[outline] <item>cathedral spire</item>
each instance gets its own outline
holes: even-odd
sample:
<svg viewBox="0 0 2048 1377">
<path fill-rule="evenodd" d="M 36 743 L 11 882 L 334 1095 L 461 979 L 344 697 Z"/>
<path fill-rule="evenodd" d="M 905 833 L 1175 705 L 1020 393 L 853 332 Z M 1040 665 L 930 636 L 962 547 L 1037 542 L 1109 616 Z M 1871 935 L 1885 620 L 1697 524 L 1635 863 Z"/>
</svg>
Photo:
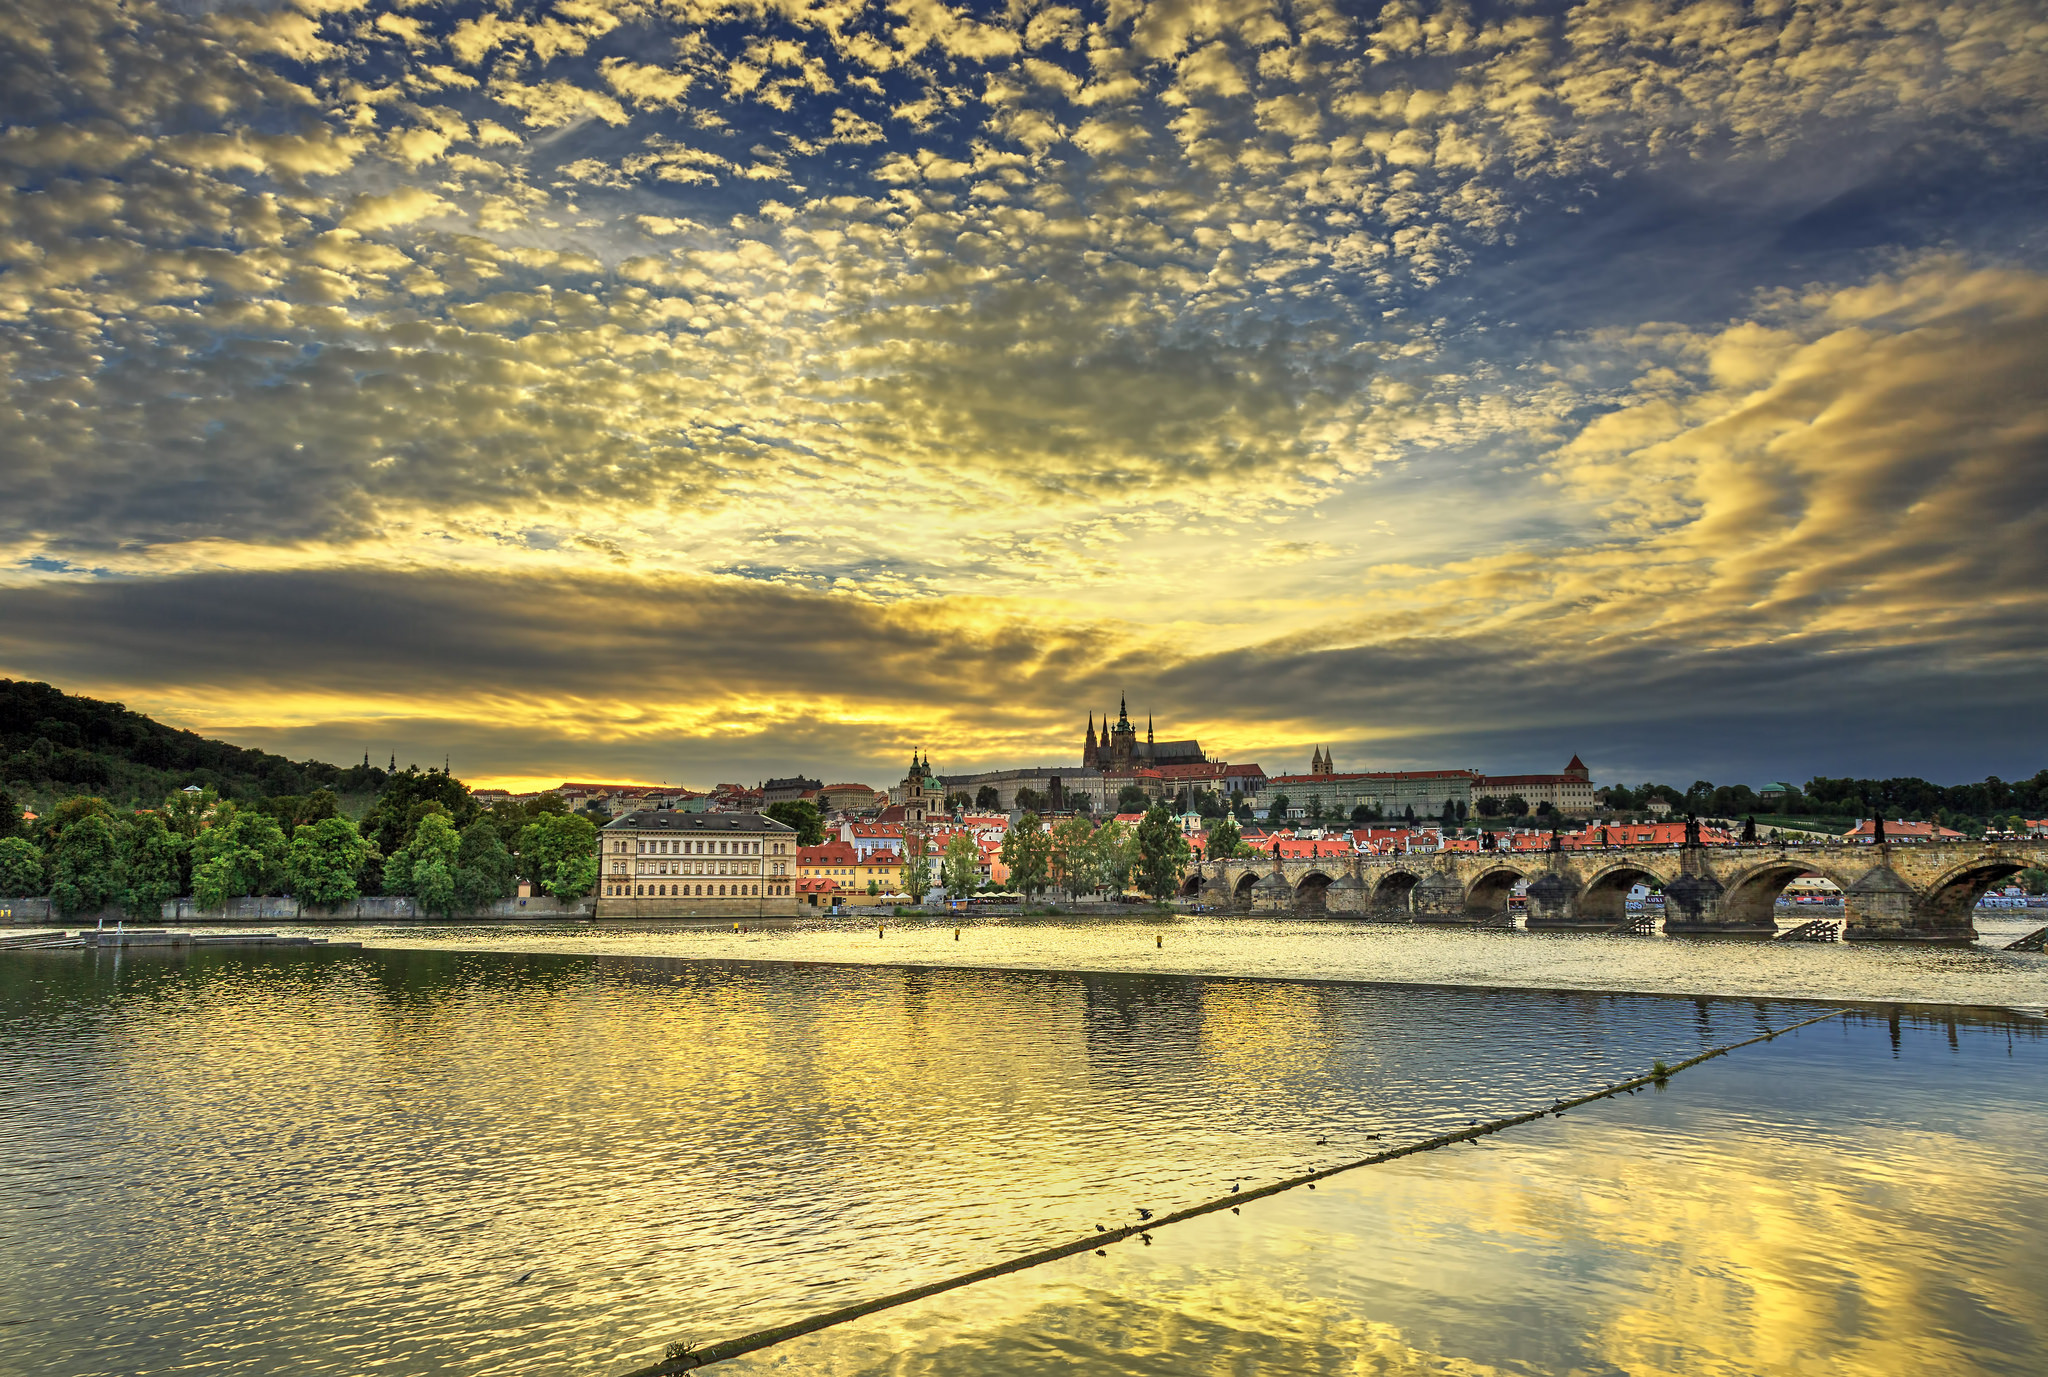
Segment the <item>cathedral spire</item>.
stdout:
<svg viewBox="0 0 2048 1377">
<path fill-rule="evenodd" d="M 1120 708 L 1118 722 L 1119 728 L 1127 728 L 1129 724 L 1127 708 L 1127 699 L 1120 693 Z"/>
<path fill-rule="evenodd" d="M 1154 738 L 1152 715 L 1148 714 L 1147 739 L 1147 744 L 1153 744 Z"/>
</svg>

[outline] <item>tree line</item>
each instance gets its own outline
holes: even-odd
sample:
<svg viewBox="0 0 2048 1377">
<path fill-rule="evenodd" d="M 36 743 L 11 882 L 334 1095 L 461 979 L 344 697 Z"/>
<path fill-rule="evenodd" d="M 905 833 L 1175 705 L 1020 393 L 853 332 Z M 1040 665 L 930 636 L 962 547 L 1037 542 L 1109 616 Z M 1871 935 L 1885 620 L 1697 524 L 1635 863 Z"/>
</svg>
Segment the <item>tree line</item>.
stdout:
<svg viewBox="0 0 2048 1377">
<path fill-rule="evenodd" d="M 1009 874 L 1006 887 L 1034 898 L 1051 891 L 1073 897 L 1102 892 L 1120 893 L 1133 886 L 1159 902 L 1174 896 L 1192 852 L 1171 812 L 1163 804 L 1153 806 L 1135 826 L 1111 819 L 1098 824 L 1084 813 L 1063 817 L 1048 825 L 1038 813 L 1026 810 L 1006 832 L 999 855 Z M 963 898 L 982 888 L 979 843 L 965 832 L 954 834 L 937 857 L 909 854 L 903 868 L 904 891 L 919 899 L 937 885 L 951 898 Z"/>
<path fill-rule="evenodd" d="M 1992 827 L 2022 830 L 2013 820 L 2048 816 L 2048 769 L 2027 779 L 2009 783 L 1994 775 L 1976 783 L 1942 786 L 1914 776 L 1879 779 L 1812 777 L 1803 788 L 1791 787 L 1781 795 L 1762 796 L 1746 785 L 1716 785 L 1701 779 L 1682 791 L 1673 786 L 1647 782 L 1636 787 L 1606 786 L 1596 796 L 1617 813 L 1647 810 L 1651 798 L 1662 798 L 1674 811 L 1725 817 L 1774 812 L 1785 815 L 1853 819 L 1878 816 L 1935 823 L 1975 834 Z"/>
<path fill-rule="evenodd" d="M 346 817 L 331 789 L 238 802 L 209 789 L 171 792 L 157 809 L 118 810 L 100 796 L 73 795 L 30 825 L 10 792 L 0 790 L 0 896 L 47 897 L 66 919 L 116 908 L 138 919 L 157 919 L 166 900 L 189 897 L 206 909 L 246 896 L 290 895 L 308 906 L 329 907 L 380 894 L 411 896 L 424 911 L 446 916 L 511 898 L 520 879 L 565 901 L 589 894 L 598 875 L 597 829 L 589 818 L 569 814 L 557 796 L 481 808 L 461 782 L 441 772 L 412 770 L 388 775 L 383 790 L 359 820 Z"/>
</svg>

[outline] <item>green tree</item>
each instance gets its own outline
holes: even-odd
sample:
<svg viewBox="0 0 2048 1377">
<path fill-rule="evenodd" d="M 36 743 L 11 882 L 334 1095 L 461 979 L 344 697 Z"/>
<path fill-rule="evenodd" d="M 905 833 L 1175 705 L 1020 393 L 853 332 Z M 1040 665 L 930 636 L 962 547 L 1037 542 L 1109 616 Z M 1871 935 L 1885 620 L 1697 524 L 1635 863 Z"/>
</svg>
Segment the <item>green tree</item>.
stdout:
<svg viewBox="0 0 2048 1377">
<path fill-rule="evenodd" d="M 58 911 L 67 919 L 104 909 L 119 896 L 121 857 L 115 829 L 104 813 L 88 812 L 74 818 L 61 832 L 51 853 L 51 897 Z"/>
<path fill-rule="evenodd" d="M 925 854 L 922 835 L 907 837 L 908 857 L 901 872 L 904 890 L 914 902 L 923 903 L 933 885 L 932 868 L 929 857 Z"/>
<path fill-rule="evenodd" d="M 514 861 L 492 820 L 481 815 L 462 831 L 454 878 L 456 900 L 464 910 L 482 910 L 511 896 L 516 888 Z"/>
<path fill-rule="evenodd" d="M 31 842 L 19 836 L 0 838 L 0 897 L 33 897 L 45 893 L 45 865 L 43 853 Z"/>
<path fill-rule="evenodd" d="M 2025 892 L 2031 895 L 2048 894 L 2048 869 L 2037 867 L 2031 867 L 2019 873 L 2017 878 Z"/>
<path fill-rule="evenodd" d="M 1210 827 L 1206 850 L 1208 858 L 1212 860 L 1232 859 L 1248 849 L 1243 842 L 1241 833 L 1234 821 L 1227 818 Z"/>
<path fill-rule="evenodd" d="M 972 837 L 963 832 L 954 834 L 948 841 L 941 857 L 942 882 L 949 897 L 959 898 L 971 893 L 979 884 L 979 849 Z"/>
<path fill-rule="evenodd" d="M 20 834 L 23 816 L 23 809 L 10 791 L 0 788 L 0 838 L 12 838 Z"/>
<path fill-rule="evenodd" d="M 1141 813 L 1149 807 L 1149 797 L 1141 786 L 1134 784 L 1126 784 L 1118 791 L 1115 810 L 1119 813 Z"/>
<path fill-rule="evenodd" d="M 1137 876 L 1141 889 L 1156 901 L 1163 901 L 1175 895 L 1190 855 L 1190 849 L 1184 836 L 1170 813 L 1163 807 L 1156 807 L 1148 811 L 1137 827 L 1138 864 Z"/>
<path fill-rule="evenodd" d="M 955 791 L 946 795 L 945 806 L 948 811 L 965 811 L 973 806 L 973 797 L 964 791 Z"/>
<path fill-rule="evenodd" d="M 1485 794 L 1477 802 L 1477 808 L 1482 818 L 1493 818 L 1500 815 L 1503 807 L 1502 800 L 1495 796 Z"/>
<path fill-rule="evenodd" d="M 460 835 L 449 818 L 443 812 L 430 812 L 421 817 L 410 839 L 385 861 L 382 878 L 385 892 L 396 895 L 409 895 L 426 902 L 418 884 L 422 867 L 439 867 L 432 877 L 443 887 L 436 896 L 445 898 L 444 909 L 453 909 L 453 876 L 460 848 Z"/>
<path fill-rule="evenodd" d="M 1044 809 L 1049 805 L 1046 795 L 1028 786 L 1020 786 L 1015 793 L 1014 801 L 1017 808 L 1026 812 L 1036 812 Z"/>
<path fill-rule="evenodd" d="M 302 904 L 330 907 L 354 901 L 360 894 L 360 876 L 374 857 L 373 849 L 353 822 L 343 817 L 329 817 L 299 827 L 294 833 L 287 854 L 286 873 L 292 891 Z"/>
<path fill-rule="evenodd" d="M 1527 815 L 1529 811 L 1529 806 L 1526 800 L 1518 794 L 1508 796 L 1503 802 L 1501 810 L 1504 815 L 1513 818 L 1519 818 Z"/>
<path fill-rule="evenodd" d="M 54 857 L 54 849 L 64 832 L 73 824 L 89 816 L 98 816 L 106 819 L 111 827 L 115 819 L 113 809 L 100 797 L 79 795 L 67 798 L 56 804 L 42 821 L 44 845 Z"/>
<path fill-rule="evenodd" d="M 213 823 L 192 842 L 192 894 L 201 907 L 209 909 L 222 907 L 231 899 L 249 895 L 274 893 L 283 881 L 287 843 L 277 820 L 262 812 L 237 810 L 231 803 L 217 806 Z"/>
<path fill-rule="evenodd" d="M 1111 819 L 1098 828 L 1095 837 L 1094 856 L 1095 874 L 1101 888 L 1120 894 L 1129 884 L 1138 860 L 1136 833 L 1129 825 Z"/>
<path fill-rule="evenodd" d="M 518 862 L 522 873 L 543 891 L 565 901 L 587 896 L 595 886 L 599 875 L 598 835 L 596 827 L 585 817 L 566 815 L 540 818 L 521 833 Z"/>
<path fill-rule="evenodd" d="M 1029 896 L 1042 892 L 1049 883 L 1049 864 L 1053 841 L 1036 813 L 1026 811 L 1007 832 L 1002 843 L 1001 858 L 1009 873 L 1009 886 Z"/>
<path fill-rule="evenodd" d="M 185 892 L 187 841 L 169 828 L 159 814 L 146 814 L 137 818 L 124 836 L 123 903 L 132 918 L 161 920 L 163 904 Z"/>
<path fill-rule="evenodd" d="M 1095 888 L 1095 827 L 1086 817 L 1074 816 L 1060 820 L 1051 830 L 1048 860 L 1048 875 L 1052 888 L 1076 897 L 1085 889 Z"/>
<path fill-rule="evenodd" d="M 796 833 L 796 844 L 800 846 L 820 845 L 824 837 L 824 821 L 815 804 L 808 800 L 786 800 L 767 806 L 765 816 L 791 827 Z"/>
<path fill-rule="evenodd" d="M 218 796 L 212 788 L 190 793 L 180 790 L 167 796 L 159 812 L 171 832 L 189 842 L 197 838 L 218 803 Z"/>
<path fill-rule="evenodd" d="M 1290 804 L 1289 797 L 1284 793 L 1279 793 L 1272 796 L 1268 803 L 1267 814 L 1268 821 L 1279 823 L 1286 821 Z"/>
<path fill-rule="evenodd" d="M 991 812 L 1000 808 L 1000 795 L 994 785 L 982 785 L 977 789 L 974 800 L 975 810 L 982 812 Z"/>
</svg>

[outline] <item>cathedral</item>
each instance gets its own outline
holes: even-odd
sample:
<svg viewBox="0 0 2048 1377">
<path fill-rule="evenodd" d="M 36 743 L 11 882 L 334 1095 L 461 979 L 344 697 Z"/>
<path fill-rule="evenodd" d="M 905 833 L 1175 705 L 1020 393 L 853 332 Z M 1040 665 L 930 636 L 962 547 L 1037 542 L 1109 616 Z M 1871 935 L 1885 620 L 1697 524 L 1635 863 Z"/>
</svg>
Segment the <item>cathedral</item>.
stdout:
<svg viewBox="0 0 2048 1377">
<path fill-rule="evenodd" d="M 1106 774 L 1127 774 L 1137 769 L 1208 763 L 1197 740 L 1156 742 L 1150 717 L 1141 743 L 1136 727 L 1128 719 L 1127 702 L 1120 698 L 1120 712 L 1113 727 L 1105 713 L 1103 730 L 1098 740 L 1092 713 L 1089 718 L 1082 759 L 1083 768 L 1097 769 Z"/>
</svg>

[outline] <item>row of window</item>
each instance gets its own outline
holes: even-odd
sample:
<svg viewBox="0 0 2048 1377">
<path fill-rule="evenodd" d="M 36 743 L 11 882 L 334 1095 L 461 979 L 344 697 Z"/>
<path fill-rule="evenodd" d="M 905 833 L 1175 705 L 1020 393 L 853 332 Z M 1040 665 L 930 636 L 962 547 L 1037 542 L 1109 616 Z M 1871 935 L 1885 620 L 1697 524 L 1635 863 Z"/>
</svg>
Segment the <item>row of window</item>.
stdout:
<svg viewBox="0 0 2048 1377">
<path fill-rule="evenodd" d="M 643 838 L 636 841 L 616 839 L 613 846 L 614 853 L 624 853 L 637 848 L 638 854 L 649 855 L 763 855 L 762 842 L 745 840 L 691 841 Z M 787 843 L 777 842 L 769 850 L 771 854 L 785 854 Z"/>
<path fill-rule="evenodd" d="M 677 897 L 725 898 L 730 897 L 761 897 L 763 887 L 758 884 L 701 884 L 607 884 L 605 890 L 606 897 L 624 898 Z M 769 895 L 789 895 L 789 888 L 785 885 L 771 885 L 767 887 Z"/>
</svg>

